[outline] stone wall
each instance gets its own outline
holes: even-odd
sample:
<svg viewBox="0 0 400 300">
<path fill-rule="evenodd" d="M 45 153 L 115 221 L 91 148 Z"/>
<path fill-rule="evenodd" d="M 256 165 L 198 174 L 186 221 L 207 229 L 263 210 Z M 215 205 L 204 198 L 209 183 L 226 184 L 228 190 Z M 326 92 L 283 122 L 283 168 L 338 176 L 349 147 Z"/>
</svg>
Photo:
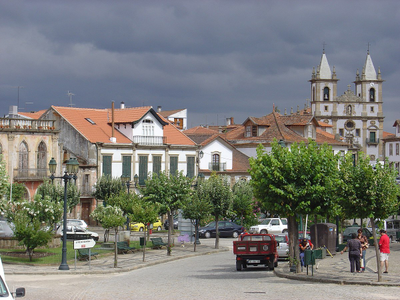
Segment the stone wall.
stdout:
<svg viewBox="0 0 400 300">
<path fill-rule="evenodd" d="M 20 245 L 19 244 L 18 240 L 12 237 L 3 237 L 1 238 L 0 239 L 0 249 L 24 249 L 24 247 Z M 61 240 L 60 236 L 56 237 L 55 237 L 47 244 L 48 248 L 52 248 L 56 248 L 61 246 Z M 46 246 L 42 247 L 38 247 L 38 249 L 43 249 L 47 248 Z"/>
</svg>

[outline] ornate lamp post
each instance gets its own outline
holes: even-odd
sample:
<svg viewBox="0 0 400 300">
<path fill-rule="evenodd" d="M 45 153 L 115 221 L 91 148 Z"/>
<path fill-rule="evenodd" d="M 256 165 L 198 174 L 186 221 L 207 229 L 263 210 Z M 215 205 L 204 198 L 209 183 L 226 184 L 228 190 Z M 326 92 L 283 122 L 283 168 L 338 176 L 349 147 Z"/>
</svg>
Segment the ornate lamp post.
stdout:
<svg viewBox="0 0 400 300">
<path fill-rule="evenodd" d="M 64 200 L 63 223 L 63 236 L 62 257 L 62 261 L 60 267 L 59 265 L 59 270 L 69 270 L 69 267 L 67 263 L 67 232 L 66 234 L 67 228 L 67 185 L 70 180 L 74 179 L 76 183 L 77 175 L 79 168 L 79 164 L 76 158 L 70 158 L 66 164 L 66 170 L 63 176 L 59 177 L 53 176 L 56 171 L 57 163 L 53 157 L 49 163 L 49 169 L 51 174 L 50 178 L 53 182 L 55 178 L 63 179 L 65 184 L 64 193 Z"/>
</svg>

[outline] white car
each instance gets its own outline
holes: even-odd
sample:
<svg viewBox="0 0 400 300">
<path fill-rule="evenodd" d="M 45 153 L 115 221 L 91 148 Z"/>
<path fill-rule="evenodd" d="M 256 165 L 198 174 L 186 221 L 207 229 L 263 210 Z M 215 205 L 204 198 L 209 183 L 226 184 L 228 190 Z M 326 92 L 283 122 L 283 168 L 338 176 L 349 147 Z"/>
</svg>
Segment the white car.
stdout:
<svg viewBox="0 0 400 300">
<path fill-rule="evenodd" d="M 67 225 L 67 239 L 74 239 L 72 240 L 78 239 L 82 239 L 81 237 L 84 235 L 90 235 L 90 239 L 91 238 L 96 241 L 100 240 L 99 239 L 99 237 L 98 233 L 90 231 L 78 226 L 73 226 Z M 63 233 L 63 225 L 59 226 L 57 230 L 57 234 L 61 235 L 62 237 Z"/>
<path fill-rule="evenodd" d="M 287 221 L 287 219 L 283 218 L 267 218 L 260 224 L 255 226 L 251 226 L 249 230 L 249 233 L 254 234 L 252 233 L 269 234 L 275 234 L 284 233 L 288 232 Z"/>
<path fill-rule="evenodd" d="M 0 259 L 0 298 L 6 300 L 13 300 L 14 298 L 13 296 L 15 296 L 15 298 L 19 297 L 24 297 L 25 295 L 25 288 L 17 288 L 15 292 L 10 292 L 10 291 L 6 283 L 5 278 L 4 270 L 1 258 Z"/>
<path fill-rule="evenodd" d="M 77 226 L 82 228 L 87 229 L 88 227 L 87 223 L 83 220 L 77 219 L 67 219 L 67 226 L 74 225 L 72 226 Z"/>
</svg>

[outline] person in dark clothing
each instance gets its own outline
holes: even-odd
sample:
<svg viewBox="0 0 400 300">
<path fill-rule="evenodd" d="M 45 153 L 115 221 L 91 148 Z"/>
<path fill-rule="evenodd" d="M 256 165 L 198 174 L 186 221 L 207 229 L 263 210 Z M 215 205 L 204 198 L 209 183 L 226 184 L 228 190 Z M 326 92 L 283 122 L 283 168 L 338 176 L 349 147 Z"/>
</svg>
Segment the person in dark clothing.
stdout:
<svg viewBox="0 0 400 300">
<path fill-rule="evenodd" d="M 357 236 L 354 232 L 352 235 L 352 239 L 348 241 L 346 246 L 341 252 L 342 255 L 348 248 L 349 250 L 350 270 L 353 274 L 356 270 L 356 272 L 360 273 L 360 257 L 362 257 L 362 246 L 360 240 L 357 239 Z"/>
</svg>

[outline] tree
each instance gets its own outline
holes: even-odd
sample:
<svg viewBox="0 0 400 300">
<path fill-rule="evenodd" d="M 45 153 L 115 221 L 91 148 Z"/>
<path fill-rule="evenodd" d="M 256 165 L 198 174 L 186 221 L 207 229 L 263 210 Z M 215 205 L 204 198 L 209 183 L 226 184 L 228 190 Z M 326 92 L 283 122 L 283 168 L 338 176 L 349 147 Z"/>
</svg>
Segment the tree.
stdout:
<svg viewBox="0 0 400 300">
<path fill-rule="evenodd" d="M 212 215 L 214 216 L 216 224 L 216 235 L 215 248 L 219 250 L 219 237 L 218 222 L 221 217 L 226 217 L 228 214 L 232 206 L 232 193 L 228 179 L 226 176 L 217 175 L 216 173 L 212 173 L 209 179 L 204 182 L 204 191 L 202 191 L 203 196 L 211 203 L 212 207 Z"/>
<path fill-rule="evenodd" d="M 43 200 L 45 196 L 50 196 L 51 201 L 59 203 L 63 203 L 64 199 L 64 193 L 65 187 L 60 184 L 56 183 L 56 184 L 52 183 L 50 179 L 48 180 L 44 180 L 42 184 L 38 188 L 36 194 L 40 196 Z M 67 184 L 67 203 L 68 211 L 72 212 L 72 210 L 80 201 L 80 192 L 78 188 L 74 182 L 69 181 Z"/>
<path fill-rule="evenodd" d="M 7 197 L 9 189 L 9 179 L 7 175 L 5 163 L 3 160 L 3 157 L 0 153 L 0 205 L 0 210 L 3 211 L 4 211 L 7 201 Z"/>
<path fill-rule="evenodd" d="M 253 189 L 249 182 L 244 180 L 240 180 L 234 184 L 232 188 L 233 198 L 233 203 L 232 210 L 236 217 L 240 219 L 240 225 L 244 226 L 243 225 L 244 221 L 249 218 L 254 219 L 253 210 L 254 206 L 253 193 Z"/>
<path fill-rule="evenodd" d="M 130 213 L 129 212 L 129 217 L 137 222 L 144 224 L 145 228 L 143 231 L 143 236 L 144 242 L 146 239 L 146 231 L 148 231 L 147 224 L 151 224 L 157 221 L 158 217 L 159 209 L 159 203 L 151 203 L 144 201 L 144 199 L 139 197 L 135 197 L 129 209 Z M 143 248 L 143 261 L 145 261 L 145 242 Z"/>
<path fill-rule="evenodd" d="M 111 176 L 107 175 L 99 178 L 94 186 L 95 192 L 94 190 L 93 196 L 94 198 L 102 200 L 106 202 L 107 200 L 109 198 L 114 195 L 118 195 L 120 192 L 125 190 L 125 186 L 122 181 L 121 178 L 112 178 Z M 106 203 L 104 204 L 106 207 Z"/>
<path fill-rule="evenodd" d="M 291 148 L 281 147 L 275 139 L 269 154 L 261 144 L 257 149 L 257 158 L 250 158 L 250 167 L 251 183 L 254 189 L 255 196 L 270 213 L 277 214 L 288 218 L 288 224 L 290 251 L 290 255 L 295 261 L 299 260 L 297 215 L 302 214 L 320 214 L 330 212 L 335 215 L 338 211 L 338 198 L 334 191 L 339 183 L 338 174 L 338 155 L 334 155 L 331 147 L 325 144 L 319 147 L 314 141 L 310 140 L 307 146 L 304 142 L 291 144 Z M 297 272 L 301 267 L 297 265 Z"/>
<path fill-rule="evenodd" d="M 342 207 L 347 217 L 352 218 L 369 218 L 372 228 L 375 228 L 375 220 L 380 219 L 384 220 L 398 211 L 399 201 L 400 189 L 396 182 L 397 171 L 389 165 L 387 160 L 384 165 L 378 161 L 373 167 L 370 163 L 370 158 L 361 153 L 356 163 L 354 163 L 351 153 L 348 153 L 342 161 L 340 167 L 340 173 L 343 184 L 341 184 L 341 193 L 343 196 Z M 378 282 L 382 281 L 381 269 L 379 259 L 379 251 L 376 234 L 376 230 L 372 230 L 373 235 L 378 269 Z"/>
<path fill-rule="evenodd" d="M 52 229 L 54 224 L 59 220 L 60 220 L 63 212 L 63 207 L 62 203 L 57 203 L 52 201 L 48 195 L 42 199 L 39 195 L 36 195 L 34 201 L 22 201 L 10 202 L 6 214 L 7 219 L 14 224 L 13 232 L 19 243 L 25 246 L 31 262 L 34 250 L 34 249 L 40 246 L 45 246 L 52 239 L 53 235 Z"/>
<path fill-rule="evenodd" d="M 24 194 L 25 196 L 26 189 L 24 184 L 14 182 L 12 185 L 9 185 L 8 192 L 8 194 L 11 194 L 12 201 L 20 201 L 24 199 Z"/>
<path fill-rule="evenodd" d="M 182 216 L 186 219 L 190 219 L 194 223 L 195 229 L 195 238 L 197 240 L 198 234 L 199 222 L 205 218 L 209 216 L 212 210 L 212 206 L 208 198 L 204 194 L 204 188 L 203 181 L 199 180 L 194 188 L 194 190 L 191 197 L 188 197 L 182 209 Z M 196 252 L 196 246 L 197 244 L 195 239 L 194 245 L 194 252 Z"/>
<path fill-rule="evenodd" d="M 118 228 L 124 224 L 125 220 L 122 209 L 118 207 L 110 206 L 98 206 L 90 215 L 93 219 L 98 221 L 101 223 L 102 227 L 108 230 L 114 229 L 115 233 L 114 256 L 114 268 L 118 267 L 117 266 L 117 244 Z"/>
<path fill-rule="evenodd" d="M 158 173 L 160 174 L 153 173 L 150 179 L 145 182 L 145 187 L 140 189 L 142 195 L 145 201 L 147 201 L 160 204 L 160 214 L 167 213 L 169 224 L 173 224 L 173 212 L 181 208 L 187 197 L 189 197 L 191 192 L 191 179 L 184 176 L 182 172 L 178 173 L 175 175 L 169 175 L 164 172 Z M 169 226 L 168 233 L 168 240 L 167 255 L 171 255 L 172 235 L 173 226 Z"/>
</svg>

